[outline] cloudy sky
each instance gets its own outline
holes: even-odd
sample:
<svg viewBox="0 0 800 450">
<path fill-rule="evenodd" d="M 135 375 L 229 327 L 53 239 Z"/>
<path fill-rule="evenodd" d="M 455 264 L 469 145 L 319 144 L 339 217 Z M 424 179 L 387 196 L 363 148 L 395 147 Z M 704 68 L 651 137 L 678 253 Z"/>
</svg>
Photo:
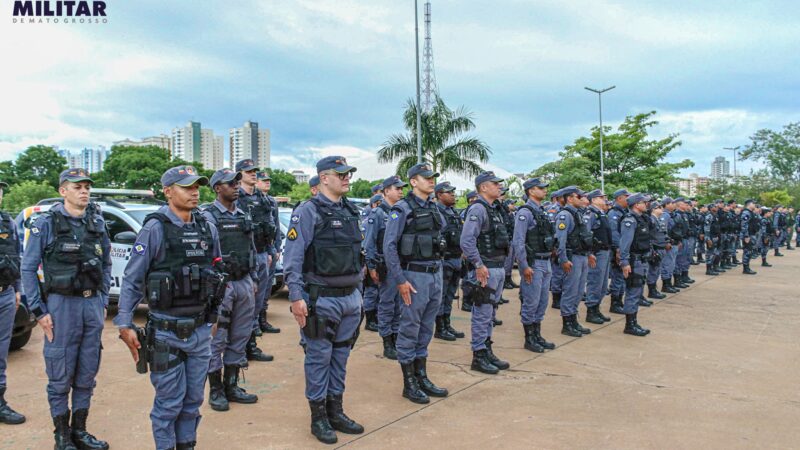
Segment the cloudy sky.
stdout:
<svg viewBox="0 0 800 450">
<path fill-rule="evenodd" d="M 413 7 L 412 0 L 303 0 L 203 1 L 107 0 L 108 25 L 11 24 L 11 2 L 5 2 L 0 35 L 4 69 L 0 71 L 0 160 L 10 159 L 30 144 L 45 143 L 73 149 L 163 133 L 191 119 L 227 138 L 227 130 L 251 119 L 272 130 L 273 167 L 289 169 L 310 167 L 319 155 L 341 153 L 362 164 L 359 174 L 371 178 L 388 175 L 392 167 L 377 165 L 373 155 L 390 134 L 402 131 L 400 119 L 406 100 L 415 94 Z M 658 134 L 680 133 L 684 145 L 671 159 L 693 158 L 697 166 L 689 171 L 707 175 L 712 158 L 726 153 L 720 148 L 746 144 L 752 132 L 800 120 L 800 13 L 794 2 L 666 1 L 496 1 L 432 0 L 435 68 L 441 95 L 450 106 L 465 106 L 474 113 L 477 135 L 493 149 L 491 165 L 503 172 L 525 172 L 556 158 L 557 152 L 597 122 L 597 98 L 582 87 L 618 86 L 604 97 L 604 120 L 615 126 L 629 114 L 658 110 Z"/>
</svg>

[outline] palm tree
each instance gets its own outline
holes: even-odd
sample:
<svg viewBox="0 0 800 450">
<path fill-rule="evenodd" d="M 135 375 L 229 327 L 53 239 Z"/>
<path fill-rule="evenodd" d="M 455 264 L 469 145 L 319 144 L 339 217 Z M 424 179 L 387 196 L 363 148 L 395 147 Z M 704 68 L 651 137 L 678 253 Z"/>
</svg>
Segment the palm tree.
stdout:
<svg viewBox="0 0 800 450">
<path fill-rule="evenodd" d="M 429 163 L 435 172 L 450 172 L 469 177 L 475 176 L 484 170 L 477 164 L 487 162 L 492 150 L 478 138 L 462 135 L 476 128 L 471 113 L 462 106 L 455 111 L 448 108 L 438 96 L 430 112 L 423 112 L 421 116 L 422 134 L 422 150 L 424 162 Z M 378 162 L 386 163 L 398 160 L 397 174 L 404 177 L 408 169 L 417 163 L 416 148 L 416 103 L 409 99 L 403 118 L 408 134 L 393 134 L 378 152 Z"/>
</svg>

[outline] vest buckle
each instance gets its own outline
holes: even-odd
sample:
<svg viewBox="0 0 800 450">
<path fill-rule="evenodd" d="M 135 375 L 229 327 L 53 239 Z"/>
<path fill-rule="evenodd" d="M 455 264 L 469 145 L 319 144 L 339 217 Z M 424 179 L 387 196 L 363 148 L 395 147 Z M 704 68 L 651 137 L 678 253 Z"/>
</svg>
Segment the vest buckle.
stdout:
<svg viewBox="0 0 800 450">
<path fill-rule="evenodd" d="M 82 294 L 84 298 L 88 298 L 91 297 L 92 293 L 92 290 L 84 290 L 82 293 Z"/>
</svg>

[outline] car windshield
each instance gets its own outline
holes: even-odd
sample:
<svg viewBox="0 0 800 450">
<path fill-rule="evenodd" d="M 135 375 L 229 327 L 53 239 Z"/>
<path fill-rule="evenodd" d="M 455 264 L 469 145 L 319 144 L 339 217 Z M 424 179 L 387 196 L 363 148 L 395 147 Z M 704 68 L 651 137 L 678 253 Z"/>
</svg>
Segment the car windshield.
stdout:
<svg viewBox="0 0 800 450">
<path fill-rule="evenodd" d="M 288 229 L 291 216 L 291 211 L 287 210 L 285 211 L 280 211 L 279 214 L 279 219 L 284 228 Z"/>
</svg>

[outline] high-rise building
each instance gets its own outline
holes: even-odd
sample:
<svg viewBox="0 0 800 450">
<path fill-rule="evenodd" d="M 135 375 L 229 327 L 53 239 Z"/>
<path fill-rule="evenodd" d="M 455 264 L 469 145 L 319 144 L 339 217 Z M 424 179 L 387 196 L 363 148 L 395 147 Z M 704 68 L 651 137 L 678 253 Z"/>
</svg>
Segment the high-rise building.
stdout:
<svg viewBox="0 0 800 450">
<path fill-rule="evenodd" d="M 701 177 L 695 173 L 691 173 L 687 179 L 679 179 L 674 182 L 674 185 L 678 188 L 681 195 L 693 197 L 700 193 L 699 188 L 702 186 L 707 186 L 710 180 L 706 177 Z"/>
<path fill-rule="evenodd" d="M 160 134 L 162 135 L 146 137 L 139 140 L 126 139 L 121 141 L 117 141 L 112 144 L 114 146 L 132 146 L 136 147 L 151 146 L 155 146 L 167 150 L 172 158 L 173 149 L 172 148 L 172 138 L 165 134 Z"/>
<path fill-rule="evenodd" d="M 90 173 L 95 173 L 100 172 L 103 168 L 104 163 L 110 152 L 103 146 L 98 146 L 98 148 L 85 148 L 81 151 L 80 158 L 80 167 L 84 168 Z"/>
<path fill-rule="evenodd" d="M 730 162 L 724 157 L 720 156 L 715 158 L 711 165 L 711 169 L 710 178 L 715 179 L 719 179 L 731 176 L 730 167 Z"/>
<path fill-rule="evenodd" d="M 248 158 L 253 159 L 259 168 L 266 168 L 270 167 L 270 131 L 267 129 L 259 129 L 258 122 L 246 121 L 242 127 L 238 128 L 231 128 L 229 133 L 230 163 L 233 167 L 237 161 Z"/>
<path fill-rule="evenodd" d="M 172 159 L 179 158 L 189 162 L 194 162 L 201 163 L 204 168 L 216 170 L 222 168 L 224 164 L 224 152 L 223 148 L 224 144 L 223 137 L 214 135 L 213 130 L 201 128 L 201 124 L 198 122 L 189 121 L 186 126 L 173 129 L 172 134 Z"/>
</svg>

